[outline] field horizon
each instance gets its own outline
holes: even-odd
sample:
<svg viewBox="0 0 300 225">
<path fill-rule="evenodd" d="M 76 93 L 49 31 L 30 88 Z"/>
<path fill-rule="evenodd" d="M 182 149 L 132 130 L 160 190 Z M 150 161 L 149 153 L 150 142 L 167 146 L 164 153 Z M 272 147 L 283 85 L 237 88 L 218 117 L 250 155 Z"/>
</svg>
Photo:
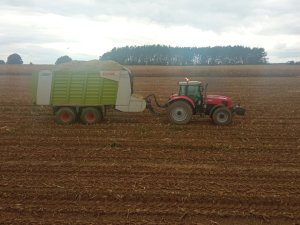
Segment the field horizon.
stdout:
<svg viewBox="0 0 300 225">
<path fill-rule="evenodd" d="M 181 77 L 189 76 L 193 77 L 198 76 L 226 76 L 240 77 L 278 76 L 300 76 L 300 65 L 273 64 L 269 65 L 217 65 L 183 66 L 171 66 L 149 65 L 123 65 L 132 71 L 133 75 L 138 77 L 151 76 L 183 76 Z M 56 66 L 53 64 L 44 64 L 34 65 L 29 64 L 15 65 L 0 64 L 0 75 L 31 75 L 34 71 L 45 70 L 51 70 Z"/>
</svg>

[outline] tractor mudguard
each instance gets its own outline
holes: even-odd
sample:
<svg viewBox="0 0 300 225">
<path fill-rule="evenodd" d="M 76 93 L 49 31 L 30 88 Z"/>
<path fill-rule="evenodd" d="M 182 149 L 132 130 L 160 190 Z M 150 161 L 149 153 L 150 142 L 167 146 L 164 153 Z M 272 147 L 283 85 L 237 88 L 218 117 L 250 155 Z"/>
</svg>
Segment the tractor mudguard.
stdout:
<svg viewBox="0 0 300 225">
<path fill-rule="evenodd" d="M 183 100 L 188 102 L 191 106 L 194 111 L 196 107 L 194 101 L 190 98 L 187 96 L 172 96 L 169 100 L 167 104 L 168 104 L 168 105 L 173 103 L 174 102 L 178 100 Z"/>
</svg>

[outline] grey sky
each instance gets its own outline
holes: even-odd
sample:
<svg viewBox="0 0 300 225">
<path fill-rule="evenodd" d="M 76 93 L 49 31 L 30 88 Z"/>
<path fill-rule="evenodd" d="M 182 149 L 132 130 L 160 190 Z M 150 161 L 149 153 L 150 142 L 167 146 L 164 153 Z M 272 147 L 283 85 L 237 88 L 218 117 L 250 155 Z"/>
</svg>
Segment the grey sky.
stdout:
<svg viewBox="0 0 300 225">
<path fill-rule="evenodd" d="M 267 51 L 270 62 L 285 62 L 289 60 L 300 61 L 300 4 L 295 0 L 233 0 L 229 2 L 220 0 L 174 0 L 170 1 L 156 0 L 149 1 L 137 0 L 54 0 L 50 1 L 42 0 L 2 0 L 0 4 L 0 59 L 6 60 L 8 55 L 16 52 L 21 55 L 25 63 L 54 63 L 57 58 L 62 55 L 68 55 L 74 59 L 81 59 L 85 60 L 97 58 L 114 47 L 122 47 L 128 45 L 163 44 L 172 46 L 201 47 L 221 45 L 242 45 L 252 47 L 263 47 Z"/>
</svg>

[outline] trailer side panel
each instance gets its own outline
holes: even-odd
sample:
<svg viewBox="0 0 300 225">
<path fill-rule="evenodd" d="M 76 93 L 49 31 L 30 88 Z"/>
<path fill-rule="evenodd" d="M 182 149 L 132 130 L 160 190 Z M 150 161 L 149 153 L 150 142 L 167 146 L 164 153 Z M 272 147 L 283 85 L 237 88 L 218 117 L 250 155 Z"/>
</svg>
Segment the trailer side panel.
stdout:
<svg viewBox="0 0 300 225">
<path fill-rule="evenodd" d="M 71 72 L 63 71 L 55 71 L 54 76 L 52 89 L 52 93 L 51 104 L 56 106 L 63 105 L 81 106 L 88 105 L 90 106 L 95 105 L 114 105 L 116 101 L 118 85 L 117 81 L 107 79 L 100 76 L 100 74 L 95 73 L 91 73 L 87 74 Z"/>
</svg>

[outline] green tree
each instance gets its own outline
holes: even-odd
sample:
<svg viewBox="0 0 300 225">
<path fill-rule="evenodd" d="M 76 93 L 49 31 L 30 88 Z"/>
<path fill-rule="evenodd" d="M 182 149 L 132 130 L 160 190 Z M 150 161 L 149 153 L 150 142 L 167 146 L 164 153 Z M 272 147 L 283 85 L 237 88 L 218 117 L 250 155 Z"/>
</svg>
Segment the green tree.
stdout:
<svg viewBox="0 0 300 225">
<path fill-rule="evenodd" d="M 6 64 L 23 64 L 23 62 L 21 56 L 16 53 L 12 54 L 8 56 Z"/>
<path fill-rule="evenodd" d="M 102 60 L 113 60 L 122 64 L 137 65 L 197 65 L 238 64 L 263 64 L 267 63 L 267 54 L 263 48 L 252 48 L 240 46 L 226 46 L 204 47 L 199 48 L 193 47 L 175 47 L 160 45 L 146 45 L 144 46 L 128 46 L 121 48 L 114 48 L 109 52 L 104 53 L 100 58 Z"/>
<path fill-rule="evenodd" d="M 5 61 L 4 60 L 0 60 L 0 64 L 5 64 Z"/>
<path fill-rule="evenodd" d="M 66 55 L 64 56 L 62 56 L 57 59 L 55 63 L 56 65 L 65 63 L 73 61 L 71 60 L 73 59 Z"/>
</svg>

